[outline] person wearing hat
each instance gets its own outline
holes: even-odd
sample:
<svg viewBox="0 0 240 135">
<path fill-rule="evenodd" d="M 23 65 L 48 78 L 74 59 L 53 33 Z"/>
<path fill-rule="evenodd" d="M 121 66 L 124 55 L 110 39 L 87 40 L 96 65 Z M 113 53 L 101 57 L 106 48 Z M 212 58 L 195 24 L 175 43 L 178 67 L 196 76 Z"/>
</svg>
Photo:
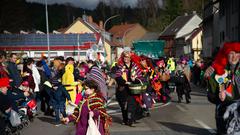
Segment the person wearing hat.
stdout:
<svg viewBox="0 0 240 135">
<path fill-rule="evenodd" d="M 4 135 L 6 134 L 5 131 L 6 124 L 6 120 L 11 110 L 11 102 L 8 96 L 7 97 L 7 93 L 9 85 L 9 78 L 0 78 L 0 133 Z"/>
<path fill-rule="evenodd" d="M 139 114 L 142 112 L 141 107 L 142 102 L 141 104 L 140 94 L 132 94 L 129 88 L 130 83 L 131 84 L 140 84 L 139 80 L 143 81 L 142 73 L 138 65 L 136 64 L 139 59 L 135 54 L 129 51 L 124 51 L 119 59 L 118 64 L 119 67 L 116 73 L 116 80 L 117 84 L 116 93 L 116 98 L 120 106 L 122 113 L 123 120 L 122 123 L 131 127 L 132 127 L 135 121 L 136 120 L 140 118 L 142 114 Z"/>
<path fill-rule="evenodd" d="M 209 84 L 208 98 L 210 102 L 216 104 L 216 110 L 215 116 L 216 120 L 217 132 L 219 134 L 232 134 L 235 130 L 235 129 L 240 127 L 235 127 L 232 125 L 238 126 L 239 124 L 240 123 L 236 124 L 237 121 L 230 121 L 235 119 L 233 118 L 235 117 L 228 117 L 224 114 L 228 108 L 232 105 L 230 104 L 237 103 L 239 106 L 239 102 L 236 101 L 240 99 L 240 60 L 239 62 L 240 56 L 240 43 L 238 42 L 228 42 L 224 44 L 224 45 L 218 53 L 212 65 L 206 70 L 205 77 L 207 77 Z M 234 108 L 238 110 L 238 107 Z M 231 130 L 228 129 L 233 129 Z"/>
</svg>

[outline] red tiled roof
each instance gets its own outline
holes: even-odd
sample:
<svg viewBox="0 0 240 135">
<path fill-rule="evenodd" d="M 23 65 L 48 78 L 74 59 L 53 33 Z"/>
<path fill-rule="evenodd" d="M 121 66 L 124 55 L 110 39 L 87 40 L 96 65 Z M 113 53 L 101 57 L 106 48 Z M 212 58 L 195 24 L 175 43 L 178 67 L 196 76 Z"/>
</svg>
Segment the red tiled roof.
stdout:
<svg viewBox="0 0 240 135">
<path fill-rule="evenodd" d="M 126 24 L 116 25 L 112 27 L 109 31 L 111 33 L 116 37 L 123 37 L 125 32 L 129 29 L 134 27 L 139 24 L 136 23 L 134 24 Z"/>
</svg>

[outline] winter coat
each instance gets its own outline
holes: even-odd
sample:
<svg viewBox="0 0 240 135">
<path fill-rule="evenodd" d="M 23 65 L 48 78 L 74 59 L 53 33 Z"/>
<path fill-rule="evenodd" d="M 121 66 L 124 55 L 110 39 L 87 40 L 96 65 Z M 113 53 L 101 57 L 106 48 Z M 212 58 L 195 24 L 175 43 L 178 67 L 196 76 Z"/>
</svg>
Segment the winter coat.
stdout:
<svg viewBox="0 0 240 135">
<path fill-rule="evenodd" d="M 67 100 L 71 100 L 69 93 L 67 92 L 64 86 L 60 84 L 59 86 L 58 84 L 58 87 L 55 91 L 53 88 L 47 87 L 47 90 L 46 88 L 48 95 L 49 93 L 50 99 L 50 105 L 52 105 L 54 107 L 58 106 L 59 107 L 64 107 L 66 102 L 66 98 Z"/>
<path fill-rule="evenodd" d="M 99 126 L 99 130 L 101 134 L 102 135 L 106 135 L 104 134 L 108 132 L 108 127 L 109 123 L 111 120 L 110 116 L 106 113 L 106 110 L 104 106 L 104 100 L 95 93 L 87 97 L 79 104 L 79 109 L 73 114 L 69 116 L 70 121 L 75 121 L 76 123 L 76 135 L 86 135 L 87 130 L 88 126 L 88 121 L 90 109 L 94 114 L 93 119 L 98 122 L 100 122 Z"/>
<path fill-rule="evenodd" d="M 18 66 L 14 63 L 9 61 L 8 64 L 7 69 L 9 73 L 9 77 L 13 80 L 11 84 L 11 86 L 19 87 L 21 85 L 22 79 L 17 67 Z"/>
</svg>

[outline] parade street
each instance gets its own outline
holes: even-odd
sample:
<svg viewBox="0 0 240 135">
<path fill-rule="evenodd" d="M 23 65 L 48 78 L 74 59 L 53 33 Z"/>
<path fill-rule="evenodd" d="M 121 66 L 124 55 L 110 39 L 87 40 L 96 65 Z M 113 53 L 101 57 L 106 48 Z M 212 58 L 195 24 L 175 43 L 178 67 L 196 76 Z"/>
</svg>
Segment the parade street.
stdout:
<svg viewBox="0 0 240 135">
<path fill-rule="evenodd" d="M 159 103 L 155 104 L 155 106 L 151 111 L 151 117 L 147 117 L 140 120 L 134 125 L 136 127 L 131 127 L 120 124 L 121 120 L 121 114 L 117 103 L 113 99 L 109 105 L 109 114 L 113 117 L 113 122 L 111 128 L 111 135 L 155 135 L 159 134 L 164 135 L 209 135 L 214 134 L 216 129 L 215 125 L 214 112 L 215 106 L 207 101 L 205 89 L 200 88 L 192 85 L 192 91 L 191 93 L 192 99 L 190 104 L 186 104 L 184 100 L 180 103 L 176 103 L 176 93 L 171 93 L 172 101 L 166 104 Z M 39 114 L 30 125 L 29 127 L 25 128 L 22 132 L 23 135 L 74 135 L 75 131 L 75 128 L 72 122 L 70 125 L 61 125 L 57 127 L 53 124 L 54 122 L 54 118 L 45 116 L 43 114 Z M 115 91 L 112 88 L 111 91 Z"/>
</svg>

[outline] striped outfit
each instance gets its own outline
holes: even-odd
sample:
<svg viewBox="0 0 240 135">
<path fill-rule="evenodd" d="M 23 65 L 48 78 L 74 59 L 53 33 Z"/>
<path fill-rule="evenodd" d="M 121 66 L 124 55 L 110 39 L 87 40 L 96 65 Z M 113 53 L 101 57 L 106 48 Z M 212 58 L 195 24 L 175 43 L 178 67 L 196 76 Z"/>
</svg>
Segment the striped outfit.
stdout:
<svg viewBox="0 0 240 135">
<path fill-rule="evenodd" d="M 107 99 L 107 91 L 108 89 L 106 84 L 106 80 L 104 78 L 102 71 L 95 65 L 93 65 L 90 69 L 88 74 L 87 75 L 87 80 L 91 80 L 95 81 L 98 85 L 99 90 L 101 91 L 102 95 L 105 99 L 106 101 Z"/>
</svg>

